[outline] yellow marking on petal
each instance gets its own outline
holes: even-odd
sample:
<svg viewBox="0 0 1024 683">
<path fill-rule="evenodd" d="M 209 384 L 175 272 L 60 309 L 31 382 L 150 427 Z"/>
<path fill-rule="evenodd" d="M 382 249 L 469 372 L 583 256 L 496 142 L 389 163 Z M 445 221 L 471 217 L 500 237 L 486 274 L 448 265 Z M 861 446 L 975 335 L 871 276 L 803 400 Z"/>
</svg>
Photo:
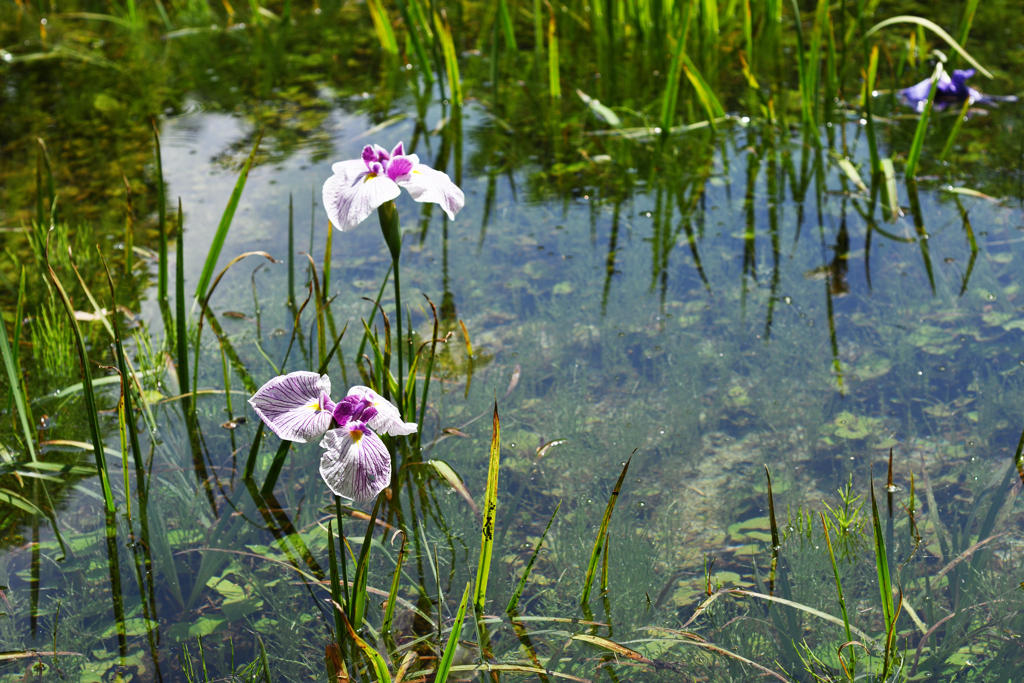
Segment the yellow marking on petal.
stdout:
<svg viewBox="0 0 1024 683">
<path fill-rule="evenodd" d="M 310 404 L 306 407 L 311 409 L 315 411 L 320 411 L 321 409 L 319 402 L 315 402 Z"/>
<path fill-rule="evenodd" d="M 368 181 L 377 177 L 377 173 L 368 173 L 364 178 L 364 183 Z"/>
<path fill-rule="evenodd" d="M 352 439 L 355 444 L 359 444 L 363 435 L 363 431 L 359 430 L 353 430 L 349 432 Z"/>
</svg>

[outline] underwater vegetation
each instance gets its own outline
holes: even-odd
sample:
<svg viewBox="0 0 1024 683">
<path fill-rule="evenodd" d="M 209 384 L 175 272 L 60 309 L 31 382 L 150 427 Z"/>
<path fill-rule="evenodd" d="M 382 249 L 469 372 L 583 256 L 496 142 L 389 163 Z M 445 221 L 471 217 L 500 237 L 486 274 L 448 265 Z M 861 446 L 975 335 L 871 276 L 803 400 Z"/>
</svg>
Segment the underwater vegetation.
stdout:
<svg viewBox="0 0 1024 683">
<path fill-rule="evenodd" d="M 5 1 L 0 7 L 0 230 L 3 234 L 0 357 L 0 678 L 12 681 L 500 681 L 1017 681 L 1024 666 L 1024 433 L 1024 319 L 1019 265 L 1024 256 L 1024 144 L 1020 135 L 1024 21 L 1017 2 L 701 0 L 430 0 L 152 0 Z M 360 226 L 376 210 L 382 233 Z"/>
</svg>

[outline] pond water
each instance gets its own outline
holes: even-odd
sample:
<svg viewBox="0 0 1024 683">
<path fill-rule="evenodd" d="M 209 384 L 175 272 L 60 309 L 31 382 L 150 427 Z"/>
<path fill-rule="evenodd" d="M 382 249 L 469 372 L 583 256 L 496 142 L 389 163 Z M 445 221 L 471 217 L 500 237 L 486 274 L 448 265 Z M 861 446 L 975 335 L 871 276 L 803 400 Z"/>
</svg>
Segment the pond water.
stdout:
<svg viewBox="0 0 1024 683">
<path fill-rule="evenodd" d="M 260 490 L 281 441 L 268 434 L 252 452 L 256 481 L 242 477 L 260 423 L 245 399 L 279 371 L 314 370 L 321 364 L 311 300 L 294 335 L 294 313 L 309 292 L 311 263 L 331 305 L 327 346 L 349 325 L 328 370 L 336 393 L 361 382 L 362 319 L 383 331 L 374 298 L 394 323 L 391 259 L 374 218 L 332 237 L 319 192 L 335 161 L 357 158 L 364 144 L 404 145 L 461 185 L 467 204 L 454 220 L 404 194 L 396 201 L 403 224 L 402 293 L 415 347 L 430 340 L 437 306 L 439 338 L 421 440 L 397 445 L 401 476 L 380 515 L 409 539 L 391 645 L 378 636 L 402 535 L 388 531 L 373 537 L 365 638 L 399 666 L 406 651 L 420 654 L 406 680 L 432 676 L 467 581 L 475 581 L 481 517 L 430 463 L 441 460 L 460 476 L 475 508 L 484 505 L 495 402 L 501 425 L 498 511 L 487 607 L 492 640 L 486 661 L 579 680 L 750 680 L 753 662 L 807 681 L 813 657 L 833 680 L 845 680 L 835 649 L 846 641 L 819 512 L 828 516 L 853 625 L 884 641 L 871 510 L 873 485 L 894 584 L 901 588 L 900 667 L 889 680 L 1003 680 L 1022 663 L 1022 522 L 1014 457 L 1024 424 L 1024 151 L 1020 103 L 971 107 L 946 160 L 938 160 L 959 116 L 959 105 L 934 113 L 915 183 L 901 175 L 919 118 L 892 93 L 932 73 L 914 26 L 887 29 L 873 110 L 882 157 L 896 160 L 895 198 L 872 173 L 866 122 L 859 104 L 863 58 L 851 40 L 845 94 L 816 126 L 802 126 L 791 7 L 776 52 L 751 60 L 765 87 L 752 91 L 729 54 L 744 41 L 736 3 L 723 3 L 720 50 L 692 49 L 730 116 L 665 138 L 653 130 L 666 76 L 637 51 L 611 69 L 590 54 L 591 8 L 577 3 L 556 12 L 562 37 L 562 98 L 549 97 L 547 58 L 531 53 L 533 6 L 512 2 L 521 50 L 501 56 L 498 85 L 492 82 L 488 4 L 451 7 L 466 103 L 455 107 L 449 84 L 429 86 L 419 66 L 383 55 L 366 7 L 373 3 L 270 4 L 261 12 L 182 1 L 138 10 L 148 17 L 137 31 L 70 12 L 98 12 L 89 2 L 46 12 L 21 4 L 3 7 L 3 142 L 4 320 L 16 327 L 20 268 L 27 270 L 20 361 L 38 458 L 53 467 L 33 467 L 13 399 L 0 429 L 3 454 L 0 649 L 0 677 L 74 680 L 325 679 L 324 648 L 333 641 L 326 525 L 342 512 L 351 578 L 373 503 L 337 506 L 317 472 L 319 447 L 296 443 L 275 482 Z M 54 212 L 54 266 L 78 313 L 95 379 L 115 377 L 111 338 L 85 293 L 114 309 L 96 245 L 114 271 L 122 331 L 147 404 L 137 415 L 144 467 L 122 462 L 115 380 L 97 383 L 98 407 L 116 513 L 106 514 L 70 327 L 45 275 L 35 218 Z M 159 133 L 169 232 L 170 311 L 179 266 L 190 303 L 241 168 L 260 141 L 215 271 L 243 252 L 260 251 L 232 266 L 217 284 L 204 325 L 191 310 L 188 362 L 199 345 L 195 431 L 157 293 L 159 179 L 149 115 Z M 1023 20 L 1008 2 L 979 8 L 967 48 L 997 76 L 984 90 L 1009 95 L 1024 84 Z M 589 561 L 609 497 L 616 499 L 594 598 L 579 605 Z M 923 11 L 916 3 L 886 3 L 872 19 L 920 13 L 954 32 L 963 8 Z M 781 596 L 834 618 L 726 593 L 707 611 L 694 612 L 718 587 Z M 468 619 L 457 656 L 462 679 L 479 659 L 477 632 Z M 689 85 L 679 95 L 684 124 L 708 119 Z M 579 87 L 615 109 L 623 125 L 613 127 L 574 92 Z M 524 571 L 531 571 L 514 626 L 503 611 Z M 45 143 L 58 200 L 36 200 L 47 176 L 37 137 Z M 624 643 L 637 658 L 576 637 L 582 634 Z M 183 209 L 182 262 L 175 256 L 178 201 Z M 706 646 L 686 647 L 679 628 L 698 634 Z M 813 4 L 803 3 L 805 36 L 814 22 Z M 755 21 L 757 45 L 772 38 L 770 29 Z M 535 565 L 530 559 L 559 503 Z M 352 677 L 379 680 L 366 663 Z M 774 515 L 783 534 L 773 554 Z M 844 2 L 834 21 L 856 16 Z M 929 32 L 928 49 L 949 50 Z"/>
</svg>

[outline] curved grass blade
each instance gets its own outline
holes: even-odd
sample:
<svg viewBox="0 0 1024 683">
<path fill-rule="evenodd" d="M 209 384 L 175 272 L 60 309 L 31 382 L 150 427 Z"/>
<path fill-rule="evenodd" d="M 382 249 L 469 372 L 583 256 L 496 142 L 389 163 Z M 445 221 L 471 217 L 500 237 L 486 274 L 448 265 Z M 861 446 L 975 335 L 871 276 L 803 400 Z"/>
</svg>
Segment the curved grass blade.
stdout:
<svg viewBox="0 0 1024 683">
<path fill-rule="evenodd" d="M 192 307 L 193 312 L 196 307 L 206 296 L 206 289 L 211 279 L 228 232 L 247 180 L 248 175 L 254 160 L 262 138 L 262 129 L 258 134 L 250 154 L 244 164 L 228 203 L 223 213 L 205 262 L 197 285 Z"/>
<path fill-rule="evenodd" d="M 497 496 L 500 454 L 500 423 L 496 401 L 495 399 L 492 423 L 493 427 L 489 461 L 488 476 L 484 501 L 480 553 L 476 579 L 474 606 L 477 613 L 482 615 L 485 609 L 489 572 L 493 550 L 497 517 Z"/>
<path fill-rule="evenodd" d="M 945 31 L 935 23 L 925 18 L 909 15 L 899 15 L 880 22 L 864 33 L 862 40 L 866 39 L 875 33 L 891 25 L 902 23 L 911 23 L 921 26 L 930 30 L 938 36 L 980 72 L 989 78 L 993 78 L 993 74 L 986 69 L 979 63 Z"/>
<path fill-rule="evenodd" d="M 201 301 L 193 358 L 192 405 L 194 411 L 196 403 L 196 396 L 195 392 L 197 388 L 199 357 L 201 346 L 200 342 L 203 324 L 208 308 L 209 301 L 221 280 L 232 266 L 249 256 L 255 255 L 264 257 L 272 263 L 278 263 L 269 253 L 261 251 L 249 251 L 241 254 L 233 258 L 220 272 L 214 280 L 208 291 Z"/>
<path fill-rule="evenodd" d="M 624 465 L 621 473 L 614 487 L 604 513 L 591 554 L 585 579 L 581 600 L 581 604 L 586 605 L 589 600 L 591 588 L 606 537 L 610 520 L 631 461 L 632 454 Z"/>
<path fill-rule="evenodd" d="M 893 600 L 890 573 L 884 539 L 873 484 L 873 477 L 871 483 L 872 524 L 876 558 L 876 568 L 885 624 L 885 631 L 888 634 L 894 631 L 896 614 Z M 880 675 L 883 679 L 887 676 L 891 642 L 887 637 L 885 651 L 885 665 Z"/>
<path fill-rule="evenodd" d="M 548 522 L 536 546 L 532 555 L 525 568 L 522 576 L 506 608 L 506 613 L 510 614 L 514 612 L 517 606 L 524 589 L 532 568 L 535 563 L 547 534 L 560 507 L 562 501 L 559 501 Z"/>
<path fill-rule="evenodd" d="M 462 599 L 441 660 L 438 665 L 436 674 L 434 679 L 435 683 L 446 683 L 449 674 L 451 670 L 461 633 L 467 605 L 471 584 L 467 582 Z"/>
</svg>

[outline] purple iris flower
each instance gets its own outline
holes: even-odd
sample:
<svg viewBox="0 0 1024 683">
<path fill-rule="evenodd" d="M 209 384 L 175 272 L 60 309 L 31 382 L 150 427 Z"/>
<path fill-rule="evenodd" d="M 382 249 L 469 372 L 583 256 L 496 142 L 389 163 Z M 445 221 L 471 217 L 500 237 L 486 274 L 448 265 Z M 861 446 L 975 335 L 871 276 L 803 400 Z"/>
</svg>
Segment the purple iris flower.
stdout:
<svg viewBox="0 0 1024 683">
<path fill-rule="evenodd" d="M 982 93 L 966 85 L 966 81 L 976 73 L 974 69 L 954 70 L 951 75 L 944 71 L 940 74 L 934 100 L 935 107 L 940 110 L 951 103 L 962 102 L 968 99 L 973 103 L 982 99 Z M 924 111 L 933 79 L 928 78 L 912 86 L 899 91 L 901 99 L 919 113 Z"/>
<path fill-rule="evenodd" d="M 364 147 L 360 159 L 339 162 L 332 165 L 333 176 L 325 182 L 322 193 L 325 208 L 332 224 L 342 230 L 352 228 L 362 221 L 381 205 L 399 196 L 401 187 L 406 187 L 415 201 L 439 204 L 451 220 L 463 208 L 465 200 L 464 193 L 451 180 L 447 174 L 420 163 L 417 154 L 405 154 L 403 145 L 400 141 L 390 153 L 378 145 Z"/>
<path fill-rule="evenodd" d="M 254 410 L 272 431 L 282 439 L 304 443 L 323 436 L 320 445 L 326 451 L 321 455 L 320 474 L 334 494 L 359 501 L 370 500 L 390 484 L 391 460 L 387 449 L 377 433 L 382 432 L 394 436 L 411 434 L 417 431 L 417 424 L 404 422 L 394 404 L 366 386 L 352 386 L 345 397 L 336 403 L 330 399 L 330 377 L 312 372 L 299 371 L 276 377 L 264 384 L 249 400 Z"/>
</svg>

